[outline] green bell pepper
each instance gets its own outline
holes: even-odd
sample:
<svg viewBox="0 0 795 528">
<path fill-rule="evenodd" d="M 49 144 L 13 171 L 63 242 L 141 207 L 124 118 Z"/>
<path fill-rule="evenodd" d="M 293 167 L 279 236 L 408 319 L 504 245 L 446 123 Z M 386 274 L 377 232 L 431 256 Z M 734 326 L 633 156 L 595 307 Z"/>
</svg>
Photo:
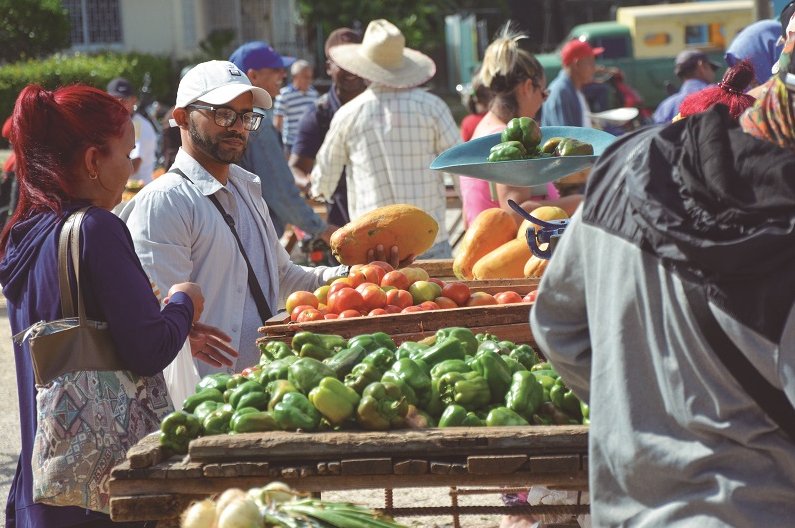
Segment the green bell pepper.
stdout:
<svg viewBox="0 0 795 528">
<path fill-rule="evenodd" d="M 223 404 L 215 401 L 205 401 L 198 405 L 194 410 L 192 414 L 199 419 L 201 423 L 207 415 L 223 406 Z"/>
<path fill-rule="evenodd" d="M 404 357 L 410 357 L 419 355 L 419 351 L 429 348 L 429 346 L 423 343 L 407 341 L 401 344 L 397 349 L 395 355 L 395 359 L 400 359 Z"/>
<path fill-rule="evenodd" d="M 528 151 L 538 146 L 542 136 L 540 128 L 537 122 L 533 119 L 529 117 L 518 117 L 510 120 L 501 134 L 501 141 L 504 142 L 516 141 L 521 143 Z"/>
<path fill-rule="evenodd" d="M 483 351 L 490 351 L 495 353 L 499 355 L 509 355 L 512 349 L 503 345 L 503 343 L 510 343 L 510 342 L 491 340 L 486 340 L 479 344 L 476 355 Z"/>
<path fill-rule="evenodd" d="M 488 340 L 491 341 L 499 341 L 498 337 L 492 334 L 488 333 L 479 333 L 475 335 L 475 336 L 478 342 L 481 343 Z"/>
<path fill-rule="evenodd" d="M 307 331 L 298 331 L 293 337 L 291 344 L 293 350 L 300 351 L 305 344 L 313 344 L 332 352 L 337 348 L 343 348 L 347 346 L 347 340 L 341 336 L 329 334 L 318 334 Z"/>
<path fill-rule="evenodd" d="M 338 379 L 343 379 L 352 370 L 354 366 L 361 362 L 367 354 L 367 350 L 357 344 L 341 350 L 332 357 L 322 361 L 333 370 Z M 382 351 L 387 349 L 378 349 Z"/>
<path fill-rule="evenodd" d="M 398 387 L 409 405 L 418 405 L 418 398 L 412 386 L 405 381 L 397 372 L 390 370 L 383 374 L 381 378 L 381 382 L 387 382 L 395 385 Z"/>
<path fill-rule="evenodd" d="M 286 380 L 288 377 L 289 367 L 300 359 L 297 356 L 293 355 L 282 358 L 273 361 L 264 367 L 257 380 L 260 384 L 265 385 L 270 382 L 280 379 Z"/>
<path fill-rule="evenodd" d="M 490 427 L 497 426 L 512 426 L 529 425 L 529 422 L 512 410 L 505 407 L 497 407 L 490 411 L 486 419 L 486 425 Z"/>
<path fill-rule="evenodd" d="M 246 377 L 239 373 L 232 375 L 226 384 L 226 390 L 231 390 L 244 383 L 250 381 Z"/>
<path fill-rule="evenodd" d="M 463 346 L 466 355 L 475 355 L 479 344 L 477 338 L 469 328 L 461 327 L 449 327 L 438 330 L 436 333 L 437 342 L 450 337 L 454 337 L 460 341 Z"/>
<path fill-rule="evenodd" d="M 223 409 L 219 409 L 207 415 L 202 423 L 206 435 L 210 435 L 227 434 L 230 430 L 230 424 L 234 411 Z"/>
<path fill-rule="evenodd" d="M 207 388 L 186 398 L 181 409 L 188 413 L 193 413 L 193 412 L 197 406 L 205 401 L 213 401 L 223 403 L 224 401 L 223 393 L 219 390 L 215 388 Z"/>
<path fill-rule="evenodd" d="M 306 343 L 301 348 L 298 354 L 301 358 L 308 357 L 322 361 L 331 358 L 336 354 L 335 349 L 328 349 L 312 343 Z"/>
<path fill-rule="evenodd" d="M 528 370 L 529 370 L 540 361 L 536 352 L 530 345 L 523 344 L 517 346 L 510 352 L 509 356 L 523 365 Z"/>
<path fill-rule="evenodd" d="M 326 377 L 335 377 L 335 372 L 329 367 L 316 359 L 305 357 L 298 360 L 289 367 L 287 379 L 304 394 L 308 394 L 313 388 L 317 386 L 322 379 Z"/>
<path fill-rule="evenodd" d="M 463 360 L 457 359 L 451 359 L 440 362 L 431 369 L 430 375 L 433 383 L 438 387 L 438 380 L 445 374 L 452 372 L 458 372 L 462 373 L 471 372 L 472 368 Z"/>
<path fill-rule="evenodd" d="M 520 362 L 509 356 L 501 356 L 506 365 L 508 366 L 512 374 L 519 371 L 528 371 Z"/>
<path fill-rule="evenodd" d="M 452 404 L 445 408 L 439 421 L 438 427 L 479 427 L 485 425 L 484 421 L 475 413 L 471 411 L 468 411 L 460 405 Z"/>
<path fill-rule="evenodd" d="M 436 419 L 440 417 L 446 405 L 441 401 L 441 397 L 439 392 L 438 385 L 432 381 L 431 386 L 431 397 L 423 410 Z"/>
<path fill-rule="evenodd" d="M 222 393 L 227 388 L 226 385 L 232 376 L 226 373 L 216 373 L 205 376 L 197 383 L 195 388 L 195 392 L 200 392 L 205 389 L 210 388 L 218 389 Z"/>
<path fill-rule="evenodd" d="M 270 341 L 266 343 L 261 343 L 258 345 L 261 353 L 260 364 L 266 364 L 272 361 L 286 357 L 293 356 L 296 354 L 289 345 L 282 341 Z"/>
<path fill-rule="evenodd" d="M 377 332 L 372 334 L 361 334 L 350 339 L 348 346 L 358 345 L 364 348 L 369 353 L 383 347 L 393 351 L 397 348 L 394 342 L 389 335 L 383 332 Z"/>
<path fill-rule="evenodd" d="M 371 336 L 374 340 L 377 346 L 375 349 L 383 347 L 387 348 L 390 350 L 394 351 L 398 348 L 389 334 L 382 332 L 374 332 Z"/>
<path fill-rule="evenodd" d="M 268 410 L 272 411 L 276 404 L 280 402 L 287 393 L 294 392 L 299 392 L 297 388 L 288 380 L 276 380 L 268 383 L 266 387 L 266 391 L 270 396 L 268 404 Z"/>
<path fill-rule="evenodd" d="M 194 416 L 188 413 L 181 411 L 174 411 L 165 417 L 161 423 L 160 430 L 159 441 L 160 445 L 175 453 L 182 454 L 187 453 L 190 440 L 197 438 L 201 432 L 202 426 L 200 421 Z"/>
<path fill-rule="evenodd" d="M 512 374 L 510 369 L 499 354 L 489 350 L 482 350 L 476 356 L 476 360 L 472 366 L 473 370 L 488 381 L 491 397 L 493 403 L 504 401 L 505 395 L 510 387 Z"/>
<path fill-rule="evenodd" d="M 549 362 L 545 361 L 536 364 L 532 366 L 530 370 L 532 371 L 545 370 L 554 370 L 554 368 Z"/>
<path fill-rule="evenodd" d="M 488 381 L 476 372 L 461 373 L 457 372 L 450 372 L 439 378 L 439 391 L 442 402 L 448 405 L 455 403 L 460 405 L 470 410 L 474 410 L 486 406 L 491 400 L 491 396 Z"/>
<path fill-rule="evenodd" d="M 241 413 L 238 411 L 232 418 L 230 423 L 231 429 L 234 433 L 239 433 L 258 432 L 279 430 L 279 424 L 271 413 L 262 411 Z"/>
<path fill-rule="evenodd" d="M 591 144 L 571 138 L 564 138 L 557 146 L 555 152 L 556 156 L 578 156 L 593 155 L 594 151 Z"/>
<path fill-rule="evenodd" d="M 400 389 L 397 385 L 387 382 L 374 382 L 365 388 L 356 411 L 357 422 L 366 430 L 388 430 L 392 428 L 401 428 L 405 422 L 405 417 L 408 411 L 408 404 Z"/>
<path fill-rule="evenodd" d="M 360 399 L 359 395 L 352 389 L 346 386 L 336 378 L 332 377 L 325 377 L 320 382 L 317 387 L 311 390 L 308 396 L 309 400 L 320 413 L 334 426 L 340 425 L 353 416 Z"/>
<path fill-rule="evenodd" d="M 378 382 L 381 378 L 384 372 L 371 364 L 361 363 L 354 367 L 350 373 L 346 375 L 344 381 L 345 385 L 351 388 L 359 394 L 361 394 L 366 387 L 373 382 Z"/>
<path fill-rule="evenodd" d="M 403 358 L 396 361 L 391 367 L 391 371 L 396 373 L 400 379 L 412 388 L 417 400 L 416 405 L 421 408 L 425 408 L 430 400 L 431 396 L 431 379 L 421 365 L 409 358 Z"/>
<path fill-rule="evenodd" d="M 506 142 L 502 142 L 491 148 L 488 156 L 487 161 L 492 162 L 524 159 L 529 155 L 526 148 L 520 141 L 508 141 Z"/>
<path fill-rule="evenodd" d="M 580 420 L 575 419 L 558 408 L 552 402 L 546 402 L 541 405 L 538 412 L 533 416 L 534 422 L 537 418 L 546 425 L 552 424 L 561 425 L 573 425 L 580 424 Z"/>
<path fill-rule="evenodd" d="M 541 148 L 541 152 L 548 154 L 554 154 L 558 146 L 565 138 L 561 137 L 552 137 L 545 142 Z"/>
<path fill-rule="evenodd" d="M 590 424 L 590 418 L 589 405 L 583 401 L 580 401 L 580 406 L 581 414 L 583 418 L 582 420 L 582 424 L 586 425 Z"/>
<path fill-rule="evenodd" d="M 247 381 L 247 382 L 233 389 L 228 402 L 236 409 L 240 407 L 239 402 L 244 395 L 254 392 L 265 393 L 265 387 L 256 381 Z M 265 404 L 267 404 L 267 395 L 265 395 Z"/>
<path fill-rule="evenodd" d="M 419 359 L 423 361 L 431 368 L 442 361 L 453 359 L 458 359 L 463 360 L 466 356 L 466 346 L 458 337 L 450 336 L 437 341 L 434 345 L 426 349 L 417 352 L 411 355 L 411 359 Z"/>
<path fill-rule="evenodd" d="M 372 365 L 383 372 L 386 372 L 396 360 L 394 351 L 386 347 L 381 347 L 372 352 L 368 353 L 361 361 L 363 363 Z"/>
<path fill-rule="evenodd" d="M 550 401 L 559 409 L 571 417 L 580 421 L 582 418 L 580 408 L 580 401 L 574 393 L 566 387 L 561 378 L 557 378 L 554 386 L 550 389 Z"/>
<path fill-rule="evenodd" d="M 312 431 L 316 430 L 320 422 L 321 416 L 305 395 L 298 392 L 292 392 L 284 395 L 281 402 L 276 404 L 272 413 L 281 428 L 288 431 L 297 430 Z"/>
<path fill-rule="evenodd" d="M 511 384 L 505 399 L 506 407 L 528 420 L 535 414 L 540 406 L 544 401 L 544 394 L 542 385 L 531 372 L 525 370 L 517 372 L 513 374 Z"/>
<path fill-rule="evenodd" d="M 254 391 L 244 394 L 239 398 L 238 403 L 235 409 L 239 409 L 245 407 L 252 407 L 262 411 L 266 410 L 270 400 L 270 396 L 264 391 Z"/>
</svg>

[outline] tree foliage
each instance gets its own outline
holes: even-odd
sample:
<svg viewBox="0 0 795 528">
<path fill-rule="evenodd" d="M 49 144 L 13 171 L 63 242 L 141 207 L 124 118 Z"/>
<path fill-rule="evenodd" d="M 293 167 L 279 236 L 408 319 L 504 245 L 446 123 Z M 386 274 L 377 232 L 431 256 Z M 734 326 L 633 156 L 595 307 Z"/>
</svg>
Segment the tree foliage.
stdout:
<svg viewBox="0 0 795 528">
<path fill-rule="evenodd" d="M 62 49 L 69 46 L 70 25 L 67 11 L 63 7 L 60 0 L 0 0 L 0 62 L 7 62 L 40 57 Z"/>
</svg>

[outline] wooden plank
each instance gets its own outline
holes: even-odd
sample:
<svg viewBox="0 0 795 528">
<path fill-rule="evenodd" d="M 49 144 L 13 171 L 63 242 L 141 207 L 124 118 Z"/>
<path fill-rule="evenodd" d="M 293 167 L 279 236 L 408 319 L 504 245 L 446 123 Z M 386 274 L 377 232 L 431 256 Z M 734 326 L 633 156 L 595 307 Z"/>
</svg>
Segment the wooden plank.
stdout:
<svg viewBox="0 0 795 528">
<path fill-rule="evenodd" d="M 167 466 L 166 471 L 165 478 L 169 479 L 178 478 L 197 478 L 203 476 L 202 464 L 186 460 L 182 460 L 175 464 L 171 464 Z"/>
<path fill-rule="evenodd" d="M 368 475 L 389 474 L 393 473 L 392 458 L 368 458 L 366 459 L 345 459 L 341 460 L 341 471 L 342 475 Z"/>
<path fill-rule="evenodd" d="M 269 476 L 269 462 L 233 462 L 235 463 L 207 464 L 203 466 L 203 475 L 207 477 L 222 477 L 245 476 Z"/>
<path fill-rule="evenodd" d="M 397 461 L 393 466 L 393 470 L 395 474 L 408 475 L 415 475 L 426 474 L 428 471 L 428 460 L 412 459 Z"/>
<path fill-rule="evenodd" d="M 217 435 L 199 438 L 190 443 L 189 451 L 192 462 L 202 462 L 300 460 L 311 461 L 344 459 L 353 451 L 360 457 L 391 457 L 396 455 L 421 457 L 490 454 L 529 454 L 534 455 L 580 453 L 587 453 L 588 427 L 580 425 L 528 426 L 485 428 L 450 428 L 415 430 L 397 430 L 385 432 L 351 431 L 304 433 L 277 431 L 231 435 Z"/>
<path fill-rule="evenodd" d="M 537 456 L 531 456 L 527 462 L 527 466 L 532 473 L 569 473 L 576 472 L 581 470 L 581 462 L 580 455 L 572 454 L 570 455 L 559 455 Z"/>
<path fill-rule="evenodd" d="M 129 449 L 126 456 L 131 469 L 143 468 L 152 466 L 160 462 L 165 458 L 165 454 L 159 443 L 159 433 L 147 435 L 134 446 Z"/>
<path fill-rule="evenodd" d="M 436 475 L 446 475 L 450 473 L 451 468 L 451 464 L 447 462 L 431 461 L 430 464 L 430 473 Z"/>
<path fill-rule="evenodd" d="M 369 317 L 303 322 L 295 322 L 265 326 L 259 328 L 260 333 L 265 334 L 257 342 L 293 336 L 298 331 L 305 330 L 320 333 L 330 333 L 349 337 L 378 330 L 393 335 L 431 331 L 450 326 L 463 326 L 472 328 L 486 325 L 493 326 L 518 323 L 529 325 L 528 321 L 532 303 L 470 307 L 424 312 L 403 313 Z"/>
<path fill-rule="evenodd" d="M 473 456 L 467 457 L 467 468 L 469 473 L 474 474 L 500 474 L 511 473 L 515 471 L 524 464 L 528 459 L 528 455 L 486 455 L 482 456 Z"/>
<path fill-rule="evenodd" d="M 421 260 L 415 260 L 411 265 L 411 267 L 418 267 L 426 271 L 430 277 L 438 278 L 439 277 L 450 277 L 454 276 L 453 269 L 453 259 L 423 259 Z"/>
<path fill-rule="evenodd" d="M 168 493 L 139 496 L 128 496 L 110 497 L 110 511 L 111 519 L 117 522 L 155 520 L 171 519 L 177 516 L 195 501 L 204 499 L 209 494 L 181 495 Z"/>
</svg>

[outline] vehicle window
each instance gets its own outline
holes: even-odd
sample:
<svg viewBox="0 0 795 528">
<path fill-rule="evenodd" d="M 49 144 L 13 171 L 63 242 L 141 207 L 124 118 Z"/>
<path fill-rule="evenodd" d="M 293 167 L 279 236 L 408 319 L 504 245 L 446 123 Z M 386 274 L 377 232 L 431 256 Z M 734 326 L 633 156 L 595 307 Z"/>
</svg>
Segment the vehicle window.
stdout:
<svg viewBox="0 0 795 528">
<path fill-rule="evenodd" d="M 666 33 L 651 33 L 644 36 L 643 40 L 645 45 L 650 47 L 657 46 L 664 46 L 670 44 L 671 40 L 670 34 Z"/>
<path fill-rule="evenodd" d="M 726 40 L 722 24 L 713 23 L 714 24 L 689 25 L 685 27 L 685 42 L 687 46 L 715 47 L 723 49 L 726 45 Z"/>
<path fill-rule="evenodd" d="M 605 49 L 601 57 L 605 59 L 624 58 L 628 57 L 630 53 L 627 43 L 627 39 L 624 37 L 596 37 L 589 42 L 594 47 L 601 47 Z"/>
</svg>

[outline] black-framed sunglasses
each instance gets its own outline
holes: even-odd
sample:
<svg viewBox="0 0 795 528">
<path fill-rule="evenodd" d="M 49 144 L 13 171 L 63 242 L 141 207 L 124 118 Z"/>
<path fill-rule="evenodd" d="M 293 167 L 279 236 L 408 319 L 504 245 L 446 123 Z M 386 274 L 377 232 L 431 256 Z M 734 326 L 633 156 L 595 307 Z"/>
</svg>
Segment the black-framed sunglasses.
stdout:
<svg viewBox="0 0 795 528">
<path fill-rule="evenodd" d="M 534 80 L 533 79 L 532 83 L 535 88 L 541 91 L 542 100 L 546 101 L 549 96 L 550 93 L 548 88 L 541 90 L 541 86 Z"/>
<path fill-rule="evenodd" d="M 192 108 L 213 111 L 214 121 L 218 126 L 227 128 L 233 126 L 237 121 L 238 117 L 242 120 L 243 128 L 249 131 L 254 131 L 258 129 L 263 119 L 264 115 L 260 113 L 252 111 L 242 112 L 239 113 L 232 109 L 227 107 L 215 107 L 207 105 L 195 104 L 190 104 L 187 108 Z"/>
</svg>

